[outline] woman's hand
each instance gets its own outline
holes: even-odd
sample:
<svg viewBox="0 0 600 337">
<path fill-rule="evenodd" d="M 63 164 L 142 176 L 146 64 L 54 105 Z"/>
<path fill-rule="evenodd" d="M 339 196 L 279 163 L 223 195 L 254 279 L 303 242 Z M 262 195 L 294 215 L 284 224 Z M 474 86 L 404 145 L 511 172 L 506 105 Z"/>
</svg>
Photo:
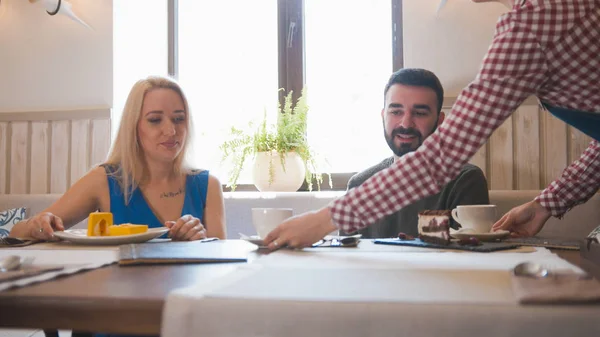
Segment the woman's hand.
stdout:
<svg viewBox="0 0 600 337">
<path fill-rule="evenodd" d="M 41 240 L 55 240 L 54 231 L 63 231 L 64 229 L 63 223 L 61 218 L 49 212 L 44 212 L 38 214 L 24 222 L 15 225 L 11 231 L 9 236 L 18 237 L 26 237 Z"/>
<path fill-rule="evenodd" d="M 551 215 L 549 211 L 535 201 L 531 201 L 520 206 L 514 208 L 505 215 L 492 226 L 492 231 L 501 230 L 507 230 L 511 232 L 513 237 L 526 237 L 536 235 L 542 228 Z"/>
<path fill-rule="evenodd" d="M 176 221 L 169 221 L 165 222 L 165 226 L 170 228 L 169 235 L 173 240 L 182 241 L 189 241 L 198 240 L 206 238 L 206 230 L 198 218 L 192 216 L 188 214 L 183 216 Z"/>
</svg>

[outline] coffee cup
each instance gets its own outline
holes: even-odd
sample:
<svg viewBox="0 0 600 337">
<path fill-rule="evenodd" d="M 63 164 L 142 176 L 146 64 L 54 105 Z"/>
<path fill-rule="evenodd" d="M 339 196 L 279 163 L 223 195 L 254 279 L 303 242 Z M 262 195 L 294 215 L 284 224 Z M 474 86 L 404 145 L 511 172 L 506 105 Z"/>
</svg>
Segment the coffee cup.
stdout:
<svg viewBox="0 0 600 337">
<path fill-rule="evenodd" d="M 290 208 L 252 208 L 252 219 L 253 225 L 258 235 L 261 239 L 265 238 L 269 233 L 285 220 L 293 216 L 293 210 Z"/>
<path fill-rule="evenodd" d="M 451 213 L 454 220 L 460 224 L 462 228 L 460 229 L 468 229 L 472 230 L 476 233 L 489 233 L 493 225 L 496 221 L 496 205 L 461 205 L 453 209 Z"/>
</svg>

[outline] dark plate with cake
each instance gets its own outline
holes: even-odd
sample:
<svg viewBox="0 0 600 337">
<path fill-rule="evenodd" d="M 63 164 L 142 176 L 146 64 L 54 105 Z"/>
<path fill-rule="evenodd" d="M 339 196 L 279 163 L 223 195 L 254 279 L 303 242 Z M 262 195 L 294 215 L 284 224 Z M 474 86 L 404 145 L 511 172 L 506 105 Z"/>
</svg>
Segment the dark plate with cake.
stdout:
<svg viewBox="0 0 600 337">
<path fill-rule="evenodd" d="M 516 248 L 521 245 L 513 243 L 485 242 L 473 237 L 465 237 L 457 241 L 452 241 L 450 233 L 450 223 L 451 211 L 447 210 L 426 210 L 418 213 L 418 238 L 412 238 L 403 233 L 399 233 L 399 238 L 381 239 L 376 239 L 373 243 L 380 244 L 398 245 L 429 248 L 463 250 L 481 252 L 489 252 Z"/>
</svg>

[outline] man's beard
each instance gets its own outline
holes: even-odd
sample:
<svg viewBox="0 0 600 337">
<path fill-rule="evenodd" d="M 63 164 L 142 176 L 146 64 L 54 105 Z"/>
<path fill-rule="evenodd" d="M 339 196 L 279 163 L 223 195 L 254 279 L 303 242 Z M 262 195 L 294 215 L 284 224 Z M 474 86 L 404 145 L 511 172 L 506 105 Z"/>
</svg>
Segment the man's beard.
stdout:
<svg viewBox="0 0 600 337">
<path fill-rule="evenodd" d="M 423 136 L 417 129 L 413 128 L 405 128 L 401 126 L 392 130 L 391 135 L 388 135 L 384 125 L 384 136 L 389 147 L 396 156 L 400 157 L 408 153 L 416 150 L 423 142 Z M 413 143 L 401 143 L 399 147 L 394 143 L 394 139 L 396 135 L 400 135 L 417 136 L 417 145 L 415 149 L 411 148 Z M 432 131 L 433 133 L 437 127 L 437 121 Z"/>
</svg>

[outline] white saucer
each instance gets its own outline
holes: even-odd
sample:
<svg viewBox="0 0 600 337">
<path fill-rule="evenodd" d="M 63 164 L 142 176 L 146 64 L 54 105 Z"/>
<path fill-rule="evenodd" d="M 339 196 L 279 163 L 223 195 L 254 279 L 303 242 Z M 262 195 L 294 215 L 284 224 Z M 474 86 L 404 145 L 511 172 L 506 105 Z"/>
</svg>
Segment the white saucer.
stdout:
<svg viewBox="0 0 600 337">
<path fill-rule="evenodd" d="M 467 229 L 462 229 L 460 230 L 451 230 L 450 233 L 451 236 L 457 239 L 467 239 L 471 237 L 475 237 L 477 239 L 481 241 L 492 241 L 505 238 L 510 235 L 510 232 L 505 230 L 501 230 L 493 232 L 485 233 L 476 233 L 471 230 Z"/>
<path fill-rule="evenodd" d="M 256 245 L 260 247 L 258 248 L 267 248 L 267 246 L 264 246 L 263 241 L 262 239 L 257 236 L 250 236 L 248 237 L 243 237 L 240 239 L 247 241 Z"/>
<path fill-rule="evenodd" d="M 55 236 L 63 240 L 78 244 L 87 245 L 119 245 L 133 243 L 142 243 L 158 237 L 169 231 L 169 228 L 165 227 L 159 227 L 157 228 L 149 228 L 147 232 L 143 233 L 129 235 L 115 236 L 87 236 L 87 229 L 74 229 L 63 231 L 59 231 L 53 232 Z"/>
</svg>

